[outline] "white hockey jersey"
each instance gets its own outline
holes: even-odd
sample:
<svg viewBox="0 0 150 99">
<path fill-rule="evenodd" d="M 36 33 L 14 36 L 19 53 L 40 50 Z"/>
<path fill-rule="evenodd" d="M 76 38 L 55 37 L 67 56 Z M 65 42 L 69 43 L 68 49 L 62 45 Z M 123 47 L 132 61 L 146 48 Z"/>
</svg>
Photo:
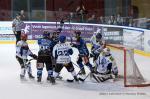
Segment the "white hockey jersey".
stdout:
<svg viewBox="0 0 150 99">
<path fill-rule="evenodd" d="M 111 54 L 106 56 L 105 56 L 102 54 L 100 54 L 96 61 L 97 71 L 98 72 L 103 74 L 107 72 L 107 70 L 108 64 L 112 63 L 112 71 L 113 73 L 117 73 L 118 71 L 115 61 Z"/>
<path fill-rule="evenodd" d="M 100 42 L 97 42 L 96 39 L 96 33 L 94 33 L 90 40 L 91 43 L 93 47 L 92 52 L 96 54 L 99 54 L 102 50 L 104 46 L 105 42 L 102 37 Z"/>
<path fill-rule="evenodd" d="M 59 43 L 55 45 L 53 49 L 53 57 L 57 58 L 56 59 L 56 63 L 61 64 L 66 64 L 71 62 L 71 58 L 69 53 L 68 52 L 69 49 L 72 49 L 69 43 Z"/>
<path fill-rule="evenodd" d="M 26 41 L 20 40 L 22 41 L 18 41 L 16 47 L 16 56 L 17 56 L 23 59 L 27 59 L 27 56 L 32 55 L 32 52 L 30 50 Z"/>
</svg>

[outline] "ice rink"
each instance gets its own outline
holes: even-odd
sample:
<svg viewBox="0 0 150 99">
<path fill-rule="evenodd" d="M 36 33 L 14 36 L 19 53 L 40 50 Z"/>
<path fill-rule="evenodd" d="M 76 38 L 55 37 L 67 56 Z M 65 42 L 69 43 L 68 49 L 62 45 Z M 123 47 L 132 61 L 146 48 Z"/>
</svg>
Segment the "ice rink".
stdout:
<svg viewBox="0 0 150 99">
<path fill-rule="evenodd" d="M 46 77 L 47 77 L 45 69 L 44 68 L 44 73 L 43 77 L 42 82 L 41 84 L 37 83 L 36 80 L 29 80 L 26 74 L 27 81 L 20 81 L 19 75 L 20 71 L 20 67 L 15 57 L 15 45 L 13 44 L 0 44 L 0 58 L 1 56 L 0 63 L 0 99 L 122 99 L 150 99 L 150 87 L 134 88 L 125 88 L 123 85 L 123 80 L 121 80 L 114 82 L 107 82 L 96 84 L 98 83 L 92 83 L 88 78 L 83 84 L 82 82 L 78 83 L 69 83 L 64 80 L 71 77 L 70 75 L 64 68 L 61 74 L 63 77 L 64 81 L 62 81 L 58 80 L 56 85 L 52 85 L 46 81 Z M 146 79 L 150 79 L 150 57 L 144 57 L 139 55 L 135 55 L 135 60 L 139 66 L 139 67 L 142 72 L 142 73 Z M 30 50 L 37 54 L 38 48 L 39 47 L 35 44 L 36 45 L 30 45 Z M 36 69 L 35 62 L 37 61 L 32 61 L 33 74 L 36 76 Z M 77 51 L 75 50 L 72 60 L 75 62 L 77 54 L 76 55 Z M 78 68 L 76 68 L 76 71 L 78 71 Z"/>
</svg>

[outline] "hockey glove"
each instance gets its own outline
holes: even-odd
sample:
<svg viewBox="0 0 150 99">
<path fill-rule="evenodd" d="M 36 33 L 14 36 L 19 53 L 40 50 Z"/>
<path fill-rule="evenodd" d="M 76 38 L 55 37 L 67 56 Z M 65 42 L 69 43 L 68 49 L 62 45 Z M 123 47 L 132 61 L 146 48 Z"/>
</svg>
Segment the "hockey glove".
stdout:
<svg viewBox="0 0 150 99">
<path fill-rule="evenodd" d="M 29 56 L 31 56 L 31 57 L 37 60 L 38 56 L 37 58 L 37 55 L 33 54 Z"/>
</svg>

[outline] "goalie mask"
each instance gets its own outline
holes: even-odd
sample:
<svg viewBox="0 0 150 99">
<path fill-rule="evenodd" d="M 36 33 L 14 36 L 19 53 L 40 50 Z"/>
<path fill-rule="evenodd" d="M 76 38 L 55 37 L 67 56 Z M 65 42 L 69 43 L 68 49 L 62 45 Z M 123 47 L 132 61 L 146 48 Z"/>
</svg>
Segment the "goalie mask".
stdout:
<svg viewBox="0 0 150 99">
<path fill-rule="evenodd" d="M 103 51 L 103 55 L 105 55 L 105 56 L 110 54 L 110 49 L 108 48 L 104 48 Z"/>
</svg>

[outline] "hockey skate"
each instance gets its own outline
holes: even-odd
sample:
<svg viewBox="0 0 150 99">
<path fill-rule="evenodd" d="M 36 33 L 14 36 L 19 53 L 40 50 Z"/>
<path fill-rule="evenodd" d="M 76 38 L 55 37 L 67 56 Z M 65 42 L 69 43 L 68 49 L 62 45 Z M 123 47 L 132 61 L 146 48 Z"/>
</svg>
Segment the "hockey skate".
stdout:
<svg viewBox="0 0 150 99">
<path fill-rule="evenodd" d="M 82 68 L 79 73 L 79 75 L 86 75 L 85 69 L 83 68 Z"/>
<path fill-rule="evenodd" d="M 20 79 L 23 80 L 25 79 L 25 75 L 26 71 L 24 67 L 23 69 L 22 67 L 20 75 Z"/>
<path fill-rule="evenodd" d="M 35 77 L 30 73 L 28 73 L 28 75 L 30 79 L 34 79 Z"/>
<path fill-rule="evenodd" d="M 55 78 L 62 80 L 63 77 L 59 75 Z"/>
<path fill-rule="evenodd" d="M 72 83 L 75 81 L 75 82 L 79 82 L 79 78 L 78 80 L 77 76 L 74 76 L 74 79 L 67 79 L 67 82 Z"/>
<path fill-rule="evenodd" d="M 25 76 L 20 74 L 20 78 L 22 81 L 25 77 Z"/>
<path fill-rule="evenodd" d="M 55 78 L 51 76 L 49 76 L 48 75 L 47 80 L 51 82 L 49 83 L 55 84 Z"/>
<path fill-rule="evenodd" d="M 43 77 L 40 76 L 38 77 L 37 78 L 37 82 L 41 82 L 41 78 Z"/>
<path fill-rule="evenodd" d="M 78 76 L 74 76 L 74 80 L 77 82 L 80 80 L 76 77 Z"/>
<path fill-rule="evenodd" d="M 47 80 L 48 81 L 50 81 L 50 77 L 48 75 Z"/>
</svg>

